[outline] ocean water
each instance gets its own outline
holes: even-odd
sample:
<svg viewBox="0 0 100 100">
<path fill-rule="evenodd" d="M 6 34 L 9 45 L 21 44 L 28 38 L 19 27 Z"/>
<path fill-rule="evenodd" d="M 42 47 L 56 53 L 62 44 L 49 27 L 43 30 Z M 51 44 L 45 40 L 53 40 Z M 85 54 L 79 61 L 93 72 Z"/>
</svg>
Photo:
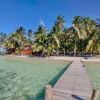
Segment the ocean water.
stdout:
<svg viewBox="0 0 100 100">
<path fill-rule="evenodd" d="M 100 91 L 100 62 L 88 62 L 86 63 L 87 62 L 84 63 L 86 67 L 89 74 L 89 75 L 91 82 L 92 88 L 97 89 L 97 87 Z M 98 100 L 100 100 L 100 94 L 99 92 Z"/>
<path fill-rule="evenodd" d="M 47 84 L 51 84 L 53 86 L 66 69 L 69 62 L 65 61 L 41 58 L 22 58 L 12 57 L 0 56 L 0 100 L 44 100 L 44 89 Z"/>
</svg>

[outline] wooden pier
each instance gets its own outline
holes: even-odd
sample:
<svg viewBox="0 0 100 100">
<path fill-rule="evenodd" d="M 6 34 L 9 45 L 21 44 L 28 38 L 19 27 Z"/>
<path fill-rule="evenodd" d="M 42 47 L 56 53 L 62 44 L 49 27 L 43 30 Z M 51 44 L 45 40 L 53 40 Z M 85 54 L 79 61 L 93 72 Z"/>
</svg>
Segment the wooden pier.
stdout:
<svg viewBox="0 0 100 100">
<path fill-rule="evenodd" d="M 71 65 L 68 68 L 57 82 L 53 88 L 52 91 L 52 99 L 50 100 L 91 100 L 92 90 L 90 80 L 89 78 L 86 70 L 84 66 L 83 68 L 83 63 L 79 60 L 75 60 L 77 61 L 73 61 Z"/>
</svg>

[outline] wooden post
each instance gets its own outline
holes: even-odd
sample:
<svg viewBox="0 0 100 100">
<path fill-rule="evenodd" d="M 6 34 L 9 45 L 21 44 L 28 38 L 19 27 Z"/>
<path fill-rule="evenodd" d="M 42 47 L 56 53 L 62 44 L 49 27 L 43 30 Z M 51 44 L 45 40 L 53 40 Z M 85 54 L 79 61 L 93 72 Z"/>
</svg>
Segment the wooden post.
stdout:
<svg viewBox="0 0 100 100">
<path fill-rule="evenodd" d="M 80 59 L 82 67 L 84 67 L 83 61 Z"/>
<path fill-rule="evenodd" d="M 52 86 L 50 85 L 46 85 L 45 92 L 45 100 L 51 100 L 52 98 Z"/>
<path fill-rule="evenodd" d="M 93 89 L 91 100 L 97 100 L 97 98 L 99 94 L 99 89 Z"/>
</svg>

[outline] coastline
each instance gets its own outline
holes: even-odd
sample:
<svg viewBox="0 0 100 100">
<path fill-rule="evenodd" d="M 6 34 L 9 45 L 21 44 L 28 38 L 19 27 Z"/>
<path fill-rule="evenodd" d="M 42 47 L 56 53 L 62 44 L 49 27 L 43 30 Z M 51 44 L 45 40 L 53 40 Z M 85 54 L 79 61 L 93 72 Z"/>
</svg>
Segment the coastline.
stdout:
<svg viewBox="0 0 100 100">
<path fill-rule="evenodd" d="M 100 58 L 92 57 L 88 57 L 88 59 L 86 59 L 83 57 L 73 57 L 65 56 L 67 57 L 63 56 L 58 57 L 54 56 L 49 57 L 52 59 L 65 60 L 73 61 L 74 60 L 80 60 L 84 62 L 100 62 Z"/>
<path fill-rule="evenodd" d="M 24 58 L 41 58 L 48 59 L 61 60 L 71 61 L 76 60 L 80 60 L 84 62 L 100 62 L 100 58 L 93 57 L 89 57 L 86 59 L 83 57 L 77 57 L 63 56 L 57 56 L 43 57 L 30 57 L 26 55 L 20 55 L 22 56 L 14 55 L 5 55 L 3 56 L 11 57 Z"/>
</svg>

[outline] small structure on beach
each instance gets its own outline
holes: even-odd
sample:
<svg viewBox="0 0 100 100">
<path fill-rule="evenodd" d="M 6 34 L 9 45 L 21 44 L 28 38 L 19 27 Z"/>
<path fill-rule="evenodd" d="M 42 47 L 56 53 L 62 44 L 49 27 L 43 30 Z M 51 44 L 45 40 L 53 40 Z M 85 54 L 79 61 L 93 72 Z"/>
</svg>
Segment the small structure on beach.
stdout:
<svg viewBox="0 0 100 100">
<path fill-rule="evenodd" d="M 2 55 L 7 53 L 7 49 L 2 47 L 0 49 L 0 54 Z"/>
<path fill-rule="evenodd" d="M 33 52 L 31 46 L 28 45 L 24 47 L 21 52 L 21 55 L 32 55 Z"/>
</svg>

